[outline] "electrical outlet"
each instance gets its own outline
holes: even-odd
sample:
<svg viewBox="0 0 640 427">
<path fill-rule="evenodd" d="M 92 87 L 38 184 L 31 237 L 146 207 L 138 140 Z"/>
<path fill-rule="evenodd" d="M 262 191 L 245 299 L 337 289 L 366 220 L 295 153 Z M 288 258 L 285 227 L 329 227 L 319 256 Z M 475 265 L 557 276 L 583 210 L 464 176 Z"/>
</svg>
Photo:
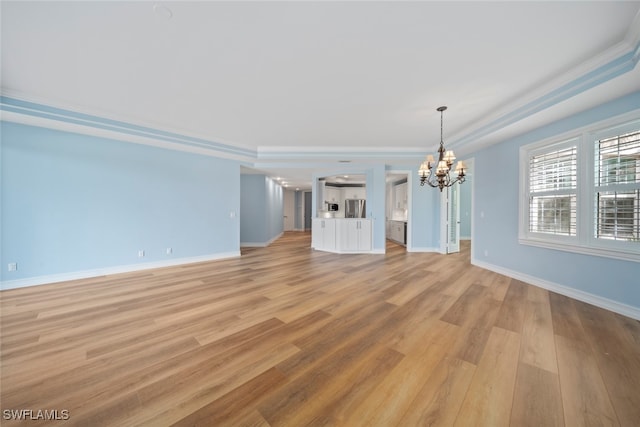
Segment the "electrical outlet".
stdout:
<svg viewBox="0 0 640 427">
<path fill-rule="evenodd" d="M 8 271 L 16 271 L 17 269 L 17 263 L 9 263 L 8 266 Z"/>
<path fill-rule="evenodd" d="M 145 251 L 143 250 L 139 250 L 138 253 L 138 257 L 140 257 L 140 258 L 145 256 Z"/>
<path fill-rule="evenodd" d="M 173 248 L 170 247 L 166 248 L 166 253 L 167 255 L 171 255 L 172 253 L 172 249 Z"/>
</svg>

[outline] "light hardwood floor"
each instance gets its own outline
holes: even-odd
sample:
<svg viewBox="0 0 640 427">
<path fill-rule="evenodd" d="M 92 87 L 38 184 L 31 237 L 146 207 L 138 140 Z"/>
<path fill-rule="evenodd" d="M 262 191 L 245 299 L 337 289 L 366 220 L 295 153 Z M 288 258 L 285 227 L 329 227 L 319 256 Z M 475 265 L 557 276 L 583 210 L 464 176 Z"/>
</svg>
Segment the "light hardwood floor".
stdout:
<svg viewBox="0 0 640 427">
<path fill-rule="evenodd" d="M 3 411 L 24 409 L 69 411 L 68 425 L 292 426 L 319 425 L 358 426 L 483 426 L 640 425 L 640 322 L 523 283 L 470 265 L 468 242 L 458 255 L 411 253 L 389 242 L 386 255 L 338 255 L 311 251 L 309 233 L 287 233 L 268 248 L 245 249 L 240 258 L 5 291 L 1 292 L 1 406 Z M 2 425 L 47 425 L 44 421 L 21 423 L 2 419 Z"/>
</svg>

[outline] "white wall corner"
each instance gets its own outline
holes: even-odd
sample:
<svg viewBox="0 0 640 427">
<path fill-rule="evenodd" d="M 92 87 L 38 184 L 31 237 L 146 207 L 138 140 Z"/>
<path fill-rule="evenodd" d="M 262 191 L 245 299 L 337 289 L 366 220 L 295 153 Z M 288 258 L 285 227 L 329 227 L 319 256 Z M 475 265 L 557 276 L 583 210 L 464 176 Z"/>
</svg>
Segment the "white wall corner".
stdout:
<svg viewBox="0 0 640 427">
<path fill-rule="evenodd" d="M 240 242 L 240 246 L 243 247 L 266 247 L 270 245 L 284 234 L 284 232 L 282 232 L 278 234 L 278 235 L 266 242 Z"/>
</svg>

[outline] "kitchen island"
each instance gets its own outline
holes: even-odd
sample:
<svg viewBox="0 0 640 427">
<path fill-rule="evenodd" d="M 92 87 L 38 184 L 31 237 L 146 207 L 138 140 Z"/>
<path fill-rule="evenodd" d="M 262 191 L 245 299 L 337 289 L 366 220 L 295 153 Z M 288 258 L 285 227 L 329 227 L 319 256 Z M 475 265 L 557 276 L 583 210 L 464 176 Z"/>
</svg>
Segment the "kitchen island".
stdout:
<svg viewBox="0 0 640 427">
<path fill-rule="evenodd" d="M 372 247 L 372 220 L 363 218 L 314 218 L 312 221 L 312 249 L 338 253 L 371 253 Z"/>
</svg>

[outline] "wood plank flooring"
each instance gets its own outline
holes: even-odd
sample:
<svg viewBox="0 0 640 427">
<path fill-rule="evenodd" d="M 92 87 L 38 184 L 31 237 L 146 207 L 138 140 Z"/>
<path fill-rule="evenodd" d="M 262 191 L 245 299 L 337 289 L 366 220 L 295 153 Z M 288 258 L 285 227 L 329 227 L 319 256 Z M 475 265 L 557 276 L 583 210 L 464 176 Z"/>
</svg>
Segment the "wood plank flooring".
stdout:
<svg viewBox="0 0 640 427">
<path fill-rule="evenodd" d="M 407 253 L 404 248 L 388 242 L 387 255 L 336 255 L 311 250 L 309 233 L 288 233 L 267 248 L 244 249 L 240 258 L 46 285 L 1 292 L 1 425 L 158 426 L 533 426 L 640 425 L 640 322 L 470 265 L 468 241 L 457 255 Z M 14 413 L 37 419 L 39 410 L 58 411 L 58 418 L 68 413 L 67 421 L 9 420 Z"/>
</svg>

